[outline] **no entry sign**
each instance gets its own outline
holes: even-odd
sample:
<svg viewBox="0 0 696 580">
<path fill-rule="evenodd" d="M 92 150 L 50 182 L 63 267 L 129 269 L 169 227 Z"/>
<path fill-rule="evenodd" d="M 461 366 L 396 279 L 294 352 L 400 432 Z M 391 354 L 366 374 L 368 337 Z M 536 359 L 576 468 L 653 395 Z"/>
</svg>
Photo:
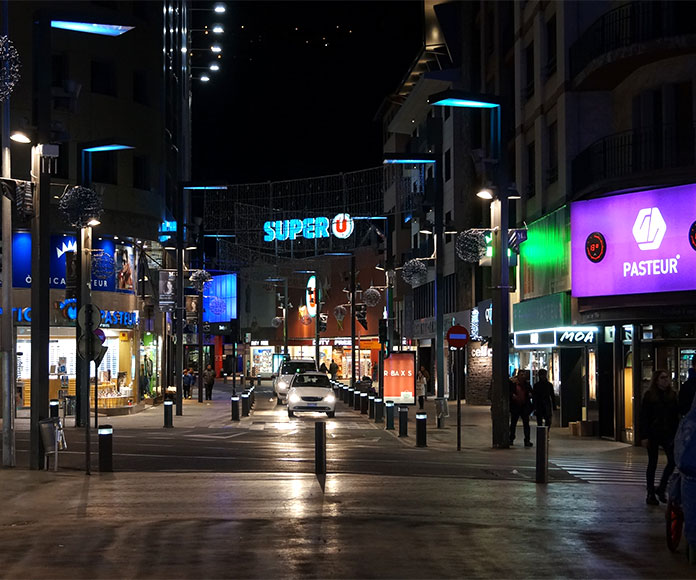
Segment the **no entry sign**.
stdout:
<svg viewBox="0 0 696 580">
<path fill-rule="evenodd" d="M 450 328 L 447 333 L 447 339 L 450 347 L 457 348 L 464 348 L 467 344 L 469 340 L 470 335 L 468 330 L 463 326 L 455 325 Z"/>
</svg>

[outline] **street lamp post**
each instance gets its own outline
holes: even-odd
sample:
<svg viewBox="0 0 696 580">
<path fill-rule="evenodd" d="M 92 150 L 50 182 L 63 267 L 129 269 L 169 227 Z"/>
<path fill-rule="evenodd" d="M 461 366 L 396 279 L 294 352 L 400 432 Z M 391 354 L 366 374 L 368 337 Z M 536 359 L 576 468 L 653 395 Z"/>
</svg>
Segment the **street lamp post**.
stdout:
<svg viewBox="0 0 696 580">
<path fill-rule="evenodd" d="M 510 443 L 509 424 L 509 289 L 508 238 L 508 221 L 509 207 L 507 187 L 503 182 L 506 176 L 504 171 L 505 157 L 502 151 L 501 126 L 501 101 L 496 97 L 487 95 L 473 94 L 451 89 L 430 96 L 428 100 L 431 105 L 483 109 L 492 109 L 491 128 L 491 143 L 494 157 L 497 161 L 496 182 L 496 195 L 491 205 L 491 227 L 493 231 L 492 301 L 493 315 L 492 327 L 493 339 L 491 412 L 492 418 L 492 438 L 493 448 L 508 448 Z"/>
</svg>

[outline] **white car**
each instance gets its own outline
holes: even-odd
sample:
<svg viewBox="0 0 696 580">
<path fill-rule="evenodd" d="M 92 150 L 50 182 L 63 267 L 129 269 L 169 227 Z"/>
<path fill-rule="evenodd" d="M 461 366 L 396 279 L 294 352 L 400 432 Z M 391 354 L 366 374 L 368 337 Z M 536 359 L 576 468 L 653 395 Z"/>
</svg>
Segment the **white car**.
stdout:
<svg viewBox="0 0 696 580">
<path fill-rule="evenodd" d="M 305 372 L 294 375 L 288 391 L 287 400 L 288 417 L 293 417 L 295 412 L 302 411 L 325 412 L 329 418 L 333 418 L 335 414 L 336 397 L 328 377 L 324 372 Z"/>
<path fill-rule="evenodd" d="M 277 397 L 277 402 L 281 403 L 286 400 L 288 392 L 292 379 L 297 373 L 309 371 L 317 371 L 316 362 L 312 359 L 286 359 L 281 364 L 278 374 L 274 380 L 274 391 Z"/>
</svg>

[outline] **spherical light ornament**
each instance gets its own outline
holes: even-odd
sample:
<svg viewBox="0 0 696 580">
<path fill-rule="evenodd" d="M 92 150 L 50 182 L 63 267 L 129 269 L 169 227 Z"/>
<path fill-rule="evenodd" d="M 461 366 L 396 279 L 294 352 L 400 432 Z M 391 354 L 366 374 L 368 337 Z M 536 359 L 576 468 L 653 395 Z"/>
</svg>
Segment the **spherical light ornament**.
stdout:
<svg viewBox="0 0 696 580">
<path fill-rule="evenodd" d="M 91 220 L 100 218 L 103 210 L 102 201 L 102 195 L 94 190 L 83 186 L 75 186 L 65 190 L 59 201 L 59 208 L 65 215 L 69 223 L 74 227 L 79 228 L 83 228 L 88 226 Z"/>
<path fill-rule="evenodd" d="M 455 251 L 460 259 L 467 262 L 478 263 L 480 259 L 484 257 L 486 252 L 485 232 L 469 230 L 458 234 L 455 241 Z"/>
<path fill-rule="evenodd" d="M 203 270 L 196 270 L 191 274 L 189 279 L 197 291 L 201 292 L 206 284 L 212 280 L 212 276 L 207 271 Z"/>
<path fill-rule="evenodd" d="M 345 307 L 341 305 L 340 305 L 336 307 L 335 307 L 333 312 L 335 317 L 339 322 L 343 321 L 346 315 L 347 315 L 347 311 Z"/>
<path fill-rule="evenodd" d="M 226 307 L 226 301 L 216 296 L 213 296 L 209 302 L 208 308 L 212 313 L 216 315 L 220 315 L 224 314 Z"/>
<path fill-rule="evenodd" d="M 363 292 L 362 297 L 363 300 L 368 307 L 372 307 L 377 306 L 381 300 L 381 294 L 378 289 L 371 287 Z"/>
<path fill-rule="evenodd" d="M 0 101 L 4 101 L 12 92 L 15 86 L 19 81 L 21 77 L 20 73 L 21 63 L 18 52 L 7 36 L 2 36 L 0 39 Z"/>
<path fill-rule="evenodd" d="M 283 317 L 274 317 L 271 322 L 272 327 L 275 328 L 279 328 L 283 323 Z"/>
<path fill-rule="evenodd" d="M 401 272 L 403 279 L 412 286 L 416 286 L 425 283 L 427 280 L 427 266 L 422 260 L 412 259 L 405 263 Z"/>
</svg>

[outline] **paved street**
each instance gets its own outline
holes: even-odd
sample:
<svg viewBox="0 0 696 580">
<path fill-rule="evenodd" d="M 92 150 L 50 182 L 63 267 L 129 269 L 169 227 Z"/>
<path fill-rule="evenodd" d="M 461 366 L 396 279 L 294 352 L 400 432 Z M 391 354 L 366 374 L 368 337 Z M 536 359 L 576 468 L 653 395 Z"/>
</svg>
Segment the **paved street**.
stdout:
<svg viewBox="0 0 696 580">
<path fill-rule="evenodd" d="M 97 444 L 92 445 L 93 476 L 84 475 L 84 430 L 67 429 L 69 449 L 61 455 L 59 472 L 34 472 L 21 467 L 25 452 L 18 453 L 20 468 L 0 470 L 0 538 L 6 555 L 0 577 L 7 578 L 378 578 L 694 578 L 696 569 L 688 564 L 683 548 L 674 555 L 665 546 L 663 508 L 645 505 L 643 476 L 646 459 L 643 450 L 612 442 L 571 437 L 561 429 L 551 430 L 549 485 L 534 484 L 535 449 L 491 450 L 489 409 L 463 406 L 461 452 L 456 452 L 456 411 L 453 402 L 445 429 L 437 429 L 429 412 L 428 448 L 415 448 L 414 409 L 406 439 L 389 430 L 340 403 L 335 420 L 308 414 L 289 420 L 284 407 L 277 407 L 267 385 L 261 386 L 253 414 L 236 424 L 229 420 L 229 385 L 217 384 L 212 402 L 185 401 L 183 417 L 174 417 L 174 429 L 164 429 L 161 405 L 134 415 L 99 419 L 114 425 L 114 474 L 98 474 Z M 324 482 L 314 476 L 314 422 L 317 418 L 327 421 L 328 474 Z M 18 419 L 18 449 L 27 447 L 27 419 Z"/>
</svg>

